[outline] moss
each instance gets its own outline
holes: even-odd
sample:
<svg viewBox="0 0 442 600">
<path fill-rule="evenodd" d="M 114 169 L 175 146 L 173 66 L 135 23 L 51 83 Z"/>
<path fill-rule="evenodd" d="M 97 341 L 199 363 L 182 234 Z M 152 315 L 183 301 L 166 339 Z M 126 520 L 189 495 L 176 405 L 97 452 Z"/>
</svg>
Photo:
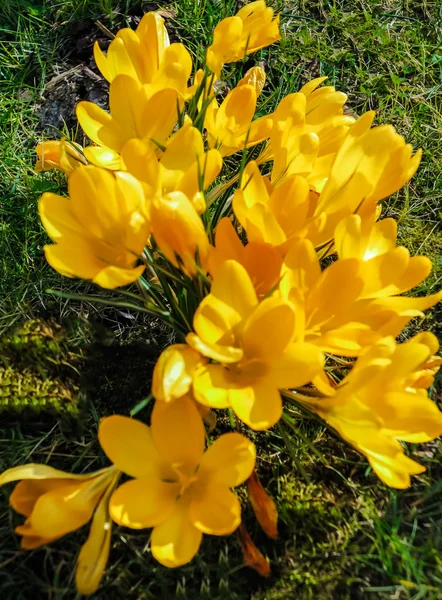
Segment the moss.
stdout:
<svg viewBox="0 0 442 600">
<path fill-rule="evenodd" d="M 27 421 L 29 417 L 36 414 L 65 415 L 76 415 L 79 411 L 79 370 L 82 360 L 81 351 L 70 343 L 68 330 L 53 320 L 43 320 L 38 319 L 27 321 L 0 339 L 0 413 L 8 413 L 12 416 L 22 415 L 23 421 Z"/>
</svg>

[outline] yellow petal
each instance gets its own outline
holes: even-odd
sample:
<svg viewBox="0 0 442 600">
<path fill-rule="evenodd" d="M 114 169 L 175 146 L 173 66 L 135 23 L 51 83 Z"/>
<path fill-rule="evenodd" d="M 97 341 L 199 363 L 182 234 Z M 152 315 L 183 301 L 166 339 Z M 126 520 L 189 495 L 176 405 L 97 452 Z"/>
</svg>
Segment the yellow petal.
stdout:
<svg viewBox="0 0 442 600">
<path fill-rule="evenodd" d="M 192 61 L 189 53 L 182 43 L 174 43 L 165 49 L 160 65 L 160 67 L 156 75 L 152 80 L 151 84 L 145 86 L 149 94 L 167 88 L 172 88 L 178 91 L 183 97 L 187 95 L 187 83 L 190 77 L 192 70 Z"/>
<path fill-rule="evenodd" d="M 194 527 L 203 533 L 220 536 L 232 534 L 241 522 L 241 506 L 237 497 L 226 487 L 222 485 L 215 485 L 211 484 L 203 489 L 197 497 L 193 499 L 190 506 L 189 515 Z"/>
<path fill-rule="evenodd" d="M 138 210 L 142 211 L 145 202 L 143 189 L 141 183 L 128 173 L 112 173 L 106 170 L 89 165 L 75 171 L 69 179 L 68 186 L 71 200 L 72 212 L 85 229 L 98 239 L 102 239 L 112 245 L 118 245 L 139 255 L 144 247 L 149 233 L 147 221 L 135 220 L 133 213 Z M 126 235 L 129 230 L 132 235 Z"/>
<path fill-rule="evenodd" d="M 76 108 L 76 115 L 81 127 L 87 136 L 94 142 L 99 145 L 108 147 L 116 152 L 120 152 L 124 144 L 128 137 L 118 122 L 102 109 L 92 102 L 81 101 Z"/>
<path fill-rule="evenodd" d="M 228 385 L 225 380 L 225 369 L 222 365 L 209 364 L 200 367 L 195 373 L 193 383 L 193 392 L 197 401 L 204 405 L 219 409 L 229 408 Z"/>
<path fill-rule="evenodd" d="M 29 518 L 31 514 L 36 502 L 40 496 L 53 489 L 64 486 L 71 480 L 67 479 L 55 478 L 57 479 L 25 479 L 21 481 L 15 486 L 13 491 L 10 496 L 9 500 L 10 504 L 15 511 Z"/>
<path fill-rule="evenodd" d="M 390 413 L 385 420 L 385 431 L 396 438 L 406 442 L 415 443 L 426 443 L 438 437 L 442 434 L 442 413 L 434 402 L 427 397 L 407 391 L 394 391 L 385 394 L 386 413 Z"/>
<path fill-rule="evenodd" d="M 84 148 L 84 154 L 89 163 L 94 165 L 112 170 L 119 170 L 122 168 L 120 154 L 106 147 L 94 146 L 89 146 Z"/>
<path fill-rule="evenodd" d="M 206 190 L 220 173 L 223 163 L 221 155 L 219 151 L 215 149 L 211 149 L 202 156 L 193 162 L 189 169 L 185 172 L 179 183 L 179 190 L 183 192 L 187 197 L 192 198 L 200 189 L 200 178 L 202 178 L 202 191 Z"/>
<path fill-rule="evenodd" d="M 198 255 L 201 270 L 205 268 L 209 252 L 209 243 L 205 229 L 201 219 L 191 202 L 182 192 L 176 191 L 163 196 L 154 198 L 150 206 L 150 215 L 152 226 L 152 231 L 159 248 L 170 262 L 175 266 L 183 270 L 188 275 L 193 277 L 197 274 L 196 261 Z"/>
<path fill-rule="evenodd" d="M 167 144 L 166 149 L 161 157 L 160 162 L 167 170 L 178 170 L 184 172 L 191 166 L 196 159 L 204 153 L 204 146 L 202 136 L 198 129 L 194 127 L 189 123 L 177 130 L 170 138 Z M 183 154 L 183 147 L 187 149 Z"/>
<path fill-rule="evenodd" d="M 183 397 L 175 402 L 168 404 L 156 402 L 154 408 L 151 419 L 151 431 L 156 448 L 164 460 L 171 465 L 182 467 L 189 474 L 193 473 L 201 458 L 204 451 L 205 435 L 203 422 L 194 402 L 189 397 Z"/>
<path fill-rule="evenodd" d="M 143 137 L 144 132 L 141 126 L 146 108 L 147 104 L 147 96 L 141 84 L 135 79 L 127 75 L 117 75 L 110 85 L 109 100 L 110 111 L 113 119 L 117 122 L 126 135 L 126 139 Z"/>
<path fill-rule="evenodd" d="M 244 353 L 249 358 L 258 358 L 266 361 L 277 360 L 281 357 L 291 340 L 294 333 L 295 323 L 295 311 L 290 303 L 280 298 L 275 297 L 271 297 L 263 300 L 253 312 L 245 324 L 242 336 Z"/>
<path fill-rule="evenodd" d="M 94 593 L 97 589 L 101 581 L 108 559 L 109 555 L 112 531 L 112 521 L 109 512 L 109 498 L 112 488 L 111 486 L 101 500 L 97 508 L 93 517 L 87 541 L 83 545 L 78 556 L 76 570 L 75 578 L 77 590 L 80 594 L 89 595 Z"/>
<path fill-rule="evenodd" d="M 164 24 L 164 19 L 156 12 L 147 12 L 141 20 L 136 30 L 137 35 L 145 47 L 144 55 L 143 53 L 146 80 L 151 80 L 160 66 L 161 60 L 164 54 L 165 50 L 170 44 L 168 32 Z"/>
<path fill-rule="evenodd" d="M 265 380 L 279 388 L 294 388 L 311 382 L 319 373 L 323 367 L 324 358 L 319 348 L 309 343 L 296 342 L 289 346 L 281 357 L 277 358 L 268 365 L 268 371 Z"/>
<path fill-rule="evenodd" d="M 187 344 L 205 357 L 224 363 L 232 363 L 237 362 L 243 358 L 243 349 L 227 345 L 223 345 L 212 343 L 206 343 L 193 333 L 189 333 L 186 337 Z"/>
<path fill-rule="evenodd" d="M 188 393 L 191 387 L 194 373 L 197 367 L 206 361 L 201 354 L 185 344 L 174 344 L 165 349 L 160 356 L 154 368 L 152 384 L 152 393 L 157 401 L 171 402 L 183 396 Z"/>
<path fill-rule="evenodd" d="M 283 268 L 280 286 L 280 290 L 283 297 L 295 302 L 297 298 L 305 297 L 314 286 L 321 276 L 321 270 L 318 257 L 312 243 L 308 240 L 303 240 L 294 244 L 290 249 L 285 258 L 285 265 Z"/>
<path fill-rule="evenodd" d="M 279 391 L 272 384 L 268 385 L 266 381 L 259 381 L 255 384 L 241 389 L 229 389 L 229 398 L 230 404 L 237 417 L 253 429 L 260 431 L 268 429 L 278 422 L 282 414 L 282 401 Z"/>
<path fill-rule="evenodd" d="M 84 480 L 90 478 L 91 474 L 82 475 L 78 475 L 62 471 L 43 464 L 29 463 L 29 464 L 18 466 L 4 471 L 0 476 L 0 486 L 14 481 L 25 480 L 63 479 Z"/>
<path fill-rule="evenodd" d="M 58 272 L 67 277 L 76 277 L 87 280 L 92 280 L 106 265 L 95 256 L 95 252 L 91 244 L 79 237 L 70 237 L 71 242 L 75 240 L 74 244 L 70 243 L 44 246 L 45 257 L 48 263 Z M 75 253 L 72 252 L 72 247 L 75 247 Z"/>
<path fill-rule="evenodd" d="M 217 274 L 221 266 L 225 261 L 230 259 L 241 263 L 244 250 L 244 247 L 240 240 L 232 223 L 228 217 L 224 217 L 218 223 L 215 230 L 215 248 L 211 250 L 208 268 L 213 278 Z"/>
<path fill-rule="evenodd" d="M 224 143 L 228 146 L 235 146 L 235 137 L 246 131 L 249 127 L 256 109 L 256 93 L 252 85 L 242 85 L 230 91 L 221 105 L 216 115 L 216 132 L 208 131 L 222 143 Z"/>
<path fill-rule="evenodd" d="M 111 81 L 112 77 L 107 61 L 107 59 L 100 47 L 98 41 L 95 41 L 93 49 L 94 59 L 98 69 L 102 74 L 105 79 L 109 82 Z"/>
<path fill-rule="evenodd" d="M 316 78 L 308 82 L 301 88 L 299 92 L 307 96 L 313 92 L 320 84 L 327 80 L 328 76 L 321 76 L 323 77 Z"/>
<path fill-rule="evenodd" d="M 242 484 L 252 473 L 255 465 L 256 451 L 254 444 L 247 438 L 238 433 L 228 433 L 222 435 L 210 446 L 203 456 L 201 460 L 198 473 L 200 478 L 211 485 L 224 486 L 231 488 Z"/>
<path fill-rule="evenodd" d="M 258 295 L 262 296 L 266 294 L 277 285 L 280 279 L 283 258 L 280 253 L 270 245 L 250 242 L 245 246 L 242 263 L 245 267 L 252 281 Z"/>
<path fill-rule="evenodd" d="M 145 269 L 145 265 L 141 265 L 132 269 L 124 269 L 113 266 L 107 267 L 103 269 L 92 278 L 93 282 L 106 289 L 113 289 L 134 283 L 141 276 Z"/>
<path fill-rule="evenodd" d="M 249 242 L 255 242 L 266 243 L 276 247 L 286 243 L 286 236 L 284 231 L 267 205 L 255 202 L 250 206 L 248 199 L 248 188 L 245 190 L 236 190 L 234 194 L 232 204 L 235 215 L 242 226 L 246 231 Z"/>
<path fill-rule="evenodd" d="M 227 336 L 226 342 L 230 338 L 232 329 L 248 316 L 258 301 L 253 285 L 244 267 L 235 261 L 228 260 L 221 267 L 213 282 L 210 294 L 201 303 L 195 314 L 194 321 L 194 329 L 201 339 L 209 343 L 218 343 Z"/>
<path fill-rule="evenodd" d="M 91 519 L 93 512 L 101 494 L 100 487 L 93 493 L 90 486 L 94 484 L 89 481 L 83 482 L 69 482 L 64 486 L 53 489 L 38 498 L 33 509 L 30 519 L 33 530 L 37 536 L 46 537 L 60 537 L 81 527 Z"/>
<path fill-rule="evenodd" d="M 363 275 L 359 261 L 355 259 L 339 259 L 324 270 L 308 296 L 306 313 L 309 315 L 307 327 L 313 330 L 323 327 L 327 327 L 332 319 L 346 319 L 346 314 L 362 294 L 364 284 Z"/>
<path fill-rule="evenodd" d="M 159 164 L 152 144 L 146 144 L 139 139 L 131 139 L 123 147 L 121 153 L 121 158 L 124 163 L 126 170 L 147 186 L 147 193 L 151 198 L 161 191 L 161 184 Z"/>
<path fill-rule="evenodd" d="M 21 542 L 21 547 L 26 550 L 30 550 L 38 548 L 44 545 L 49 544 L 62 536 L 54 537 L 43 537 L 35 533 L 28 518 L 23 525 L 17 526 L 14 530 L 16 534 L 23 536 Z"/>
<path fill-rule="evenodd" d="M 165 522 L 174 510 L 180 487 L 178 483 L 162 481 L 156 478 L 151 477 L 146 479 L 137 479 L 129 481 L 120 486 L 111 496 L 109 506 L 110 514 L 113 520 L 120 525 L 136 529 L 141 529 L 154 526 Z"/>
<path fill-rule="evenodd" d="M 123 472 L 134 477 L 145 478 L 159 472 L 161 468 L 161 460 L 154 443 L 151 429 L 141 421 L 118 415 L 113 415 L 102 420 L 99 425 L 98 436 L 99 442 L 109 459 Z"/>
<path fill-rule="evenodd" d="M 46 231 L 53 241 L 57 241 L 67 232 L 73 234 L 82 236 L 84 233 L 84 229 L 79 222 L 73 213 L 72 208 L 72 204 L 70 200 L 61 196 L 46 192 L 41 197 L 38 206 L 39 214 Z"/>
<path fill-rule="evenodd" d="M 391 487 L 399 489 L 407 489 L 410 485 L 410 475 L 422 474 L 426 469 L 421 465 L 404 455 L 403 451 L 398 453 L 393 457 L 388 457 L 381 455 L 369 454 L 367 451 L 367 457 L 374 471 L 382 481 Z"/>
<path fill-rule="evenodd" d="M 177 503 L 175 510 L 164 523 L 155 527 L 152 534 L 151 541 L 152 556 L 163 565 L 170 568 L 181 566 L 191 561 L 197 553 L 201 543 L 202 537 L 202 533 L 193 526 L 188 513 L 189 511 L 187 504 L 182 501 Z"/>
<path fill-rule="evenodd" d="M 141 120 L 138 127 L 144 141 L 152 141 L 152 143 L 158 142 L 163 145 L 171 133 L 178 119 L 179 98 L 176 90 L 172 89 L 162 89 L 156 93 L 145 103 Z"/>
<path fill-rule="evenodd" d="M 130 76 L 136 79 L 142 74 L 142 50 L 139 38 L 134 31 L 126 28 L 120 30 L 115 38 L 109 46 L 106 57 L 108 70 L 110 75 L 109 81 L 112 83 L 117 76 L 122 75 Z"/>
</svg>

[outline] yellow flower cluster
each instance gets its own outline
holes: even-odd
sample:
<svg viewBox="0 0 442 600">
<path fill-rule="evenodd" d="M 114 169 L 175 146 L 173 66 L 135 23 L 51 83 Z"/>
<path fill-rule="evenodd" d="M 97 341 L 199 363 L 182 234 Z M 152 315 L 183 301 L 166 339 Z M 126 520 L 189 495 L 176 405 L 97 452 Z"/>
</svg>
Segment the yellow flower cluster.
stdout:
<svg viewBox="0 0 442 600">
<path fill-rule="evenodd" d="M 256 430 L 267 430 L 296 407 L 316 413 L 368 459 L 377 476 L 388 485 L 402 489 L 424 468 L 406 455 L 402 442 L 423 443 L 442 434 L 442 414 L 427 393 L 439 364 L 437 339 L 426 331 L 401 344 L 395 340 L 409 322 L 442 299 L 442 291 L 429 297 L 406 296 L 431 273 L 431 261 L 396 245 L 397 225 L 392 218 L 380 219 L 381 201 L 400 189 L 414 175 L 422 157 L 389 125 L 372 127 L 374 112 L 355 119 L 344 112 L 347 96 L 317 77 L 281 100 L 273 113 L 261 115 L 259 98 L 265 87 L 265 72 L 258 66 L 246 72 L 223 98 L 217 91 L 223 67 L 280 39 L 278 18 L 263 0 L 256 0 L 217 25 L 202 68 L 193 73 L 192 57 L 181 43 L 171 44 L 162 18 L 154 12 L 146 13 L 136 30 L 120 30 L 104 55 L 97 43 L 93 51 L 98 68 L 109 83 L 109 113 L 88 101 L 77 105 L 78 121 L 92 144 L 83 147 L 68 141 L 39 143 L 37 171 L 55 167 L 67 173 L 69 198 L 45 192 L 38 205 L 42 222 L 53 243 L 44 247 L 47 261 L 58 272 L 116 290 L 131 306 L 165 320 L 178 337 L 160 356 L 153 372 L 152 395 L 155 400 L 150 427 L 126 416 L 109 416 L 99 424 L 98 439 L 112 466 L 88 475 L 73 475 L 42 465 L 17 466 L 0 475 L 0 484 L 21 479 L 10 497 L 12 507 L 27 518 L 17 529 L 24 548 L 34 548 L 58 538 L 92 520 L 89 537 L 79 554 L 76 585 L 81 593 L 92 593 L 98 586 L 110 550 L 111 521 L 136 529 L 152 528 L 151 553 L 162 564 L 172 568 L 189 562 L 198 550 L 203 534 L 230 535 L 241 523 L 241 507 L 231 489 L 247 481 L 252 507 L 266 534 L 277 537 L 277 511 L 254 473 L 255 446 L 239 432 L 223 434 L 205 450 L 205 423 L 211 433 L 217 421 L 213 410 L 228 409 L 232 420 Z M 242 525 L 238 533 L 246 561 L 265 576 L 270 569 Z M 236 153 L 236 172 L 224 158 Z M 118 487 L 121 472 L 133 478 Z M 136 283 L 132 291 L 115 289 Z"/>
</svg>

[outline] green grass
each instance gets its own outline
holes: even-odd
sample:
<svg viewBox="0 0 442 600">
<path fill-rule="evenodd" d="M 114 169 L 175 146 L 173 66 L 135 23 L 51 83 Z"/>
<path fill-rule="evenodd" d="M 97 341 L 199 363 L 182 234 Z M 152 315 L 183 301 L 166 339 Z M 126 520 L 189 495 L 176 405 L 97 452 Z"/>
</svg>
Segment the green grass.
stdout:
<svg viewBox="0 0 442 600">
<path fill-rule="evenodd" d="M 186 567 L 170 572 L 154 563 L 147 548 L 148 534 L 115 528 L 110 563 L 97 598 L 224 598 L 241 600 L 398 598 L 440 600 L 442 585 L 442 477 L 440 441 L 417 447 L 417 456 L 429 469 L 405 492 L 390 491 L 375 478 L 364 460 L 335 436 L 301 416 L 296 423 L 300 433 L 289 454 L 278 430 L 255 436 L 261 457 L 258 468 L 266 487 L 277 501 L 280 515 L 280 539 L 276 542 L 266 540 L 254 521 L 250 508 L 244 503 L 244 518 L 253 538 L 272 561 L 272 576 L 265 581 L 244 566 L 235 538 L 206 538 L 197 559 Z M 121 339 L 136 336 L 150 342 L 150 349 L 127 350 L 104 344 L 88 373 L 101 372 L 97 386 L 86 386 L 91 408 L 81 431 L 65 438 L 55 420 L 34 424 L 22 421 L 0 427 L 0 470 L 30 460 L 82 472 L 107 464 L 93 439 L 100 415 L 130 409 L 146 391 L 160 330 L 143 330 L 144 321 L 136 323 L 116 311 L 53 298 L 44 292 L 48 288 L 84 293 L 92 287 L 81 282 L 63 279 L 47 266 L 41 249 L 46 239 L 37 217 L 36 204 L 41 192 L 64 190 L 64 178 L 57 173 L 33 174 L 34 145 L 41 136 L 41 126 L 35 111 L 41 91 L 54 76 L 76 65 L 74 27 L 96 18 L 113 31 L 126 22 L 125 13 L 139 10 L 133 1 L 99 0 L 43 1 L 9 0 L 0 7 L 0 273 L 0 332 L 28 317 L 51 316 L 57 319 L 80 315 L 101 322 Z M 425 154 L 420 168 L 410 185 L 385 203 L 384 213 L 399 220 L 400 241 L 414 254 L 425 253 L 433 259 L 434 271 L 418 291 L 430 294 L 442 286 L 442 106 L 439 99 L 442 89 L 441 10 L 440 2 L 379 0 L 294 2 L 281 0 L 274 5 L 282 12 L 283 41 L 253 57 L 249 64 L 265 59 L 269 83 L 264 93 L 270 104 L 314 76 L 327 75 L 332 84 L 349 94 L 348 106 L 354 111 L 377 110 L 377 123 L 391 122 L 415 148 L 422 146 Z M 0 590 L 2 599 L 77 598 L 73 588 L 73 565 L 84 530 L 36 552 L 22 552 L 12 528 L 21 519 L 4 509 L 0 511 Z M 198 57 L 217 20 L 236 11 L 235 1 L 213 1 L 180 0 L 167 6 L 177 12 L 167 23 L 174 39 L 182 39 Z M 423 323 L 442 337 L 440 308 L 431 312 Z M 229 71 L 231 85 L 246 66 L 240 65 Z M 5 508 L 9 490 L 1 489 L 0 496 Z M 143 357 L 139 365 L 134 358 L 137 353 Z"/>
</svg>

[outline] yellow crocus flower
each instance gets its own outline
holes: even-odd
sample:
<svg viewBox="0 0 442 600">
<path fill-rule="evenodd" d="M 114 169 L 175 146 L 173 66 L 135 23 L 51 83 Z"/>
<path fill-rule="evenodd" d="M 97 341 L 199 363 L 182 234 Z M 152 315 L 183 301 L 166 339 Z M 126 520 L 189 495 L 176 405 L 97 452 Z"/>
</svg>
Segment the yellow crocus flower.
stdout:
<svg viewBox="0 0 442 600">
<path fill-rule="evenodd" d="M 259 298 L 265 295 L 276 286 L 280 278 L 283 256 L 269 244 L 258 242 L 250 242 L 245 245 L 241 242 L 233 225 L 229 218 L 225 217 L 218 224 L 215 231 L 215 246 L 210 248 L 208 268 L 211 275 L 215 277 L 226 260 L 234 260 L 242 265 L 246 270 L 251 279 Z"/>
<path fill-rule="evenodd" d="M 238 11 L 235 16 L 224 19 L 215 27 L 212 44 L 207 50 L 206 64 L 214 73 L 219 74 L 224 64 L 241 60 L 245 55 L 250 54 L 281 39 L 279 28 L 279 14 L 274 18 L 273 9 L 266 6 L 265 0 L 258 0 L 249 3 Z"/>
<path fill-rule="evenodd" d="M 325 351 L 342 356 L 356 356 L 366 347 L 386 336 L 397 336 L 414 316 L 423 316 L 421 311 L 434 305 L 442 298 L 442 291 L 434 295 L 420 298 L 395 296 L 400 293 L 408 291 L 428 276 L 427 262 L 408 258 L 403 270 L 395 271 L 399 268 L 395 253 L 390 258 L 386 253 L 384 262 L 376 260 L 371 268 L 367 266 L 367 262 L 356 258 L 340 258 L 322 271 L 318 256 L 312 243 L 308 240 L 301 240 L 292 246 L 286 256 L 282 270 L 280 289 L 281 296 L 290 301 L 295 308 L 298 328 L 295 334 Z M 367 270 L 372 278 L 367 280 Z"/>
<path fill-rule="evenodd" d="M 215 97 L 207 108 L 204 124 L 208 134 L 209 146 L 218 148 L 223 156 L 227 156 L 245 148 L 258 144 L 269 137 L 272 126 L 272 117 L 269 115 L 252 120 L 256 110 L 257 93 L 253 84 L 240 84 L 229 92 L 219 107 Z"/>
<path fill-rule="evenodd" d="M 213 182 L 220 172 L 222 167 L 222 157 L 218 150 L 212 149 L 205 152 L 202 135 L 189 121 L 171 135 L 165 144 L 164 149 L 155 151 L 151 143 L 147 145 L 139 139 L 130 140 L 123 148 L 121 154 L 125 169 L 146 185 L 148 192 L 151 196 L 177 191 L 184 193 L 192 202 L 199 214 L 205 211 L 206 207 L 202 194 Z"/>
<path fill-rule="evenodd" d="M 168 260 L 176 267 L 181 269 L 189 276 L 195 276 L 198 271 L 197 265 L 205 272 L 209 253 L 209 241 L 203 223 L 191 201 L 181 192 L 177 191 L 153 198 L 150 204 L 150 217 L 152 229 L 152 233 L 159 248 Z"/>
<path fill-rule="evenodd" d="M 311 213 L 312 196 L 306 179 L 297 175 L 292 175 L 288 177 L 275 189 L 266 177 L 262 176 L 255 161 L 250 161 L 244 170 L 240 188 L 234 192 L 232 204 L 235 215 L 247 233 L 249 242 L 268 244 L 277 248 L 283 256 L 294 238 L 303 237 L 308 233 L 307 227 Z M 315 195 L 313 202 L 317 201 Z"/>
<path fill-rule="evenodd" d="M 0 485 L 15 481 L 21 480 L 15 487 L 10 497 L 10 503 L 13 509 L 26 517 L 25 523 L 15 528 L 16 533 L 22 535 L 21 546 L 27 550 L 38 548 L 82 527 L 92 519 L 89 535 L 78 556 L 76 572 L 76 585 L 80 594 L 88 595 L 94 593 L 98 587 L 108 560 L 112 528 L 112 523 L 109 513 L 109 497 L 117 485 L 120 473 L 117 467 L 111 466 L 95 472 L 83 475 L 75 475 L 41 464 L 29 464 L 9 469 L 0 475 Z"/>
<path fill-rule="evenodd" d="M 146 87 L 128 75 L 118 75 L 111 83 L 109 96 L 110 114 L 91 102 L 83 101 L 77 105 L 76 112 L 78 120 L 84 132 L 98 146 L 89 146 L 85 148 L 85 155 L 88 161 L 96 165 L 115 170 L 124 168 L 120 158 L 120 154 L 126 142 L 134 138 L 140 139 L 154 148 L 162 147 L 172 131 L 178 119 L 178 108 L 179 100 L 177 91 L 171 88 L 164 88 L 150 96 Z"/>
<path fill-rule="evenodd" d="M 350 213 L 369 214 L 375 209 L 378 202 L 394 193 L 409 181 L 419 166 L 422 154 L 420 148 L 412 157 L 412 149 L 390 124 L 371 128 L 375 113 L 370 111 L 363 115 L 351 126 L 336 155 L 327 182 L 323 188 L 319 200 L 316 214 L 323 212 L 338 212 L 345 209 Z"/>
<path fill-rule="evenodd" d="M 162 17 L 154 12 L 149 12 L 144 15 L 135 31 L 128 28 L 124 28 L 118 31 L 108 48 L 106 57 L 100 48 L 97 41 L 94 46 L 94 57 L 98 68 L 110 84 L 119 75 L 127 75 L 144 85 L 149 96 L 164 88 L 171 88 L 175 89 L 184 96 L 187 92 L 187 83 L 192 70 L 192 61 L 189 53 L 181 43 L 170 44 L 169 37 Z"/>
<path fill-rule="evenodd" d="M 186 342 L 203 355 L 222 364 L 203 364 L 194 372 L 193 393 L 197 401 L 212 408 L 232 408 L 240 419 L 255 430 L 262 430 L 271 427 L 279 420 L 282 412 L 282 403 L 279 389 L 292 388 L 309 383 L 322 369 L 322 355 L 318 348 L 308 343 L 294 341 L 295 321 L 295 312 L 289 301 L 276 297 L 269 297 L 259 303 L 253 284 L 245 268 L 234 260 L 228 260 L 222 265 L 213 282 L 210 294 L 203 299 L 195 314 L 193 323 L 195 332 L 187 335 Z"/>
<path fill-rule="evenodd" d="M 171 404 L 156 403 L 152 413 L 151 428 L 136 420 L 120 416 L 111 416 L 101 421 L 99 433 L 100 442 L 106 453 L 122 471 L 135 478 L 121 485 L 110 498 L 110 514 L 118 524 L 136 529 L 153 527 L 151 539 L 151 549 L 153 557 L 166 567 L 178 567 L 191 561 L 198 551 L 203 534 L 218 535 L 230 535 L 241 523 L 241 508 L 238 499 L 230 489 L 241 484 L 250 476 L 255 464 L 255 448 L 253 443 L 238 433 L 229 433 L 221 436 L 204 452 L 205 434 L 202 422 L 194 403 L 185 397 Z"/>
<path fill-rule="evenodd" d="M 186 344 L 174 344 L 167 347 L 161 354 L 157 361 L 153 372 L 152 385 L 152 394 L 157 401 L 168 403 L 172 402 L 186 395 L 190 392 L 192 386 L 193 376 L 198 366 L 208 361 L 198 352 Z"/>
<path fill-rule="evenodd" d="M 87 163 L 83 153 L 83 148 L 78 144 L 64 139 L 60 141 L 56 140 L 51 140 L 39 142 L 35 149 L 38 157 L 38 161 L 35 165 L 35 171 L 40 172 L 52 169 L 57 169 L 69 175 L 77 168 Z"/>
<path fill-rule="evenodd" d="M 274 161 L 271 174 L 271 181 L 274 186 L 280 185 L 286 177 L 295 174 L 306 177 L 311 189 L 319 193 L 327 181 L 335 156 L 350 127 L 354 122 L 354 118 L 344 114 L 343 108 L 347 98 L 346 94 L 338 91 L 332 86 L 318 87 L 327 77 L 320 77 L 305 84 L 298 93 L 290 94 L 280 102 L 273 115 L 273 128 L 270 136 L 269 159 L 272 155 Z"/>
<path fill-rule="evenodd" d="M 407 247 L 396 247 L 397 225 L 395 219 L 386 219 L 375 223 L 376 215 L 373 211 L 372 214 L 365 216 L 353 215 L 342 220 L 335 230 L 335 245 L 339 258 L 358 258 L 361 262 L 361 274 L 364 280 L 364 287 L 359 297 L 362 299 L 367 298 L 394 296 L 410 290 L 418 285 L 430 274 L 432 267 L 431 261 L 428 257 L 422 256 L 411 257 Z"/>
<path fill-rule="evenodd" d="M 349 374 L 334 391 L 332 397 L 317 399 L 301 399 L 316 412 L 367 458 L 378 477 L 388 485 L 397 488 L 407 488 L 410 484 L 410 476 L 424 472 L 425 468 L 406 456 L 400 442 L 423 443 L 442 435 L 442 414 L 434 403 L 428 397 L 426 388 L 430 386 L 442 360 L 434 355 L 438 348 L 437 338 L 428 331 L 417 335 L 403 344 L 397 345 L 392 337 L 384 338 L 364 351 Z"/>
<path fill-rule="evenodd" d="M 89 165 L 74 171 L 68 181 L 69 198 L 50 193 L 44 193 L 39 202 L 39 213 L 44 227 L 55 244 L 44 246 L 46 259 L 53 268 L 65 276 L 90 280 L 105 288 L 114 288 L 132 283 L 143 273 L 144 266 L 137 264 L 150 235 L 150 225 L 146 216 L 145 199 L 141 183 L 128 173 L 115 173 Z"/>
</svg>

